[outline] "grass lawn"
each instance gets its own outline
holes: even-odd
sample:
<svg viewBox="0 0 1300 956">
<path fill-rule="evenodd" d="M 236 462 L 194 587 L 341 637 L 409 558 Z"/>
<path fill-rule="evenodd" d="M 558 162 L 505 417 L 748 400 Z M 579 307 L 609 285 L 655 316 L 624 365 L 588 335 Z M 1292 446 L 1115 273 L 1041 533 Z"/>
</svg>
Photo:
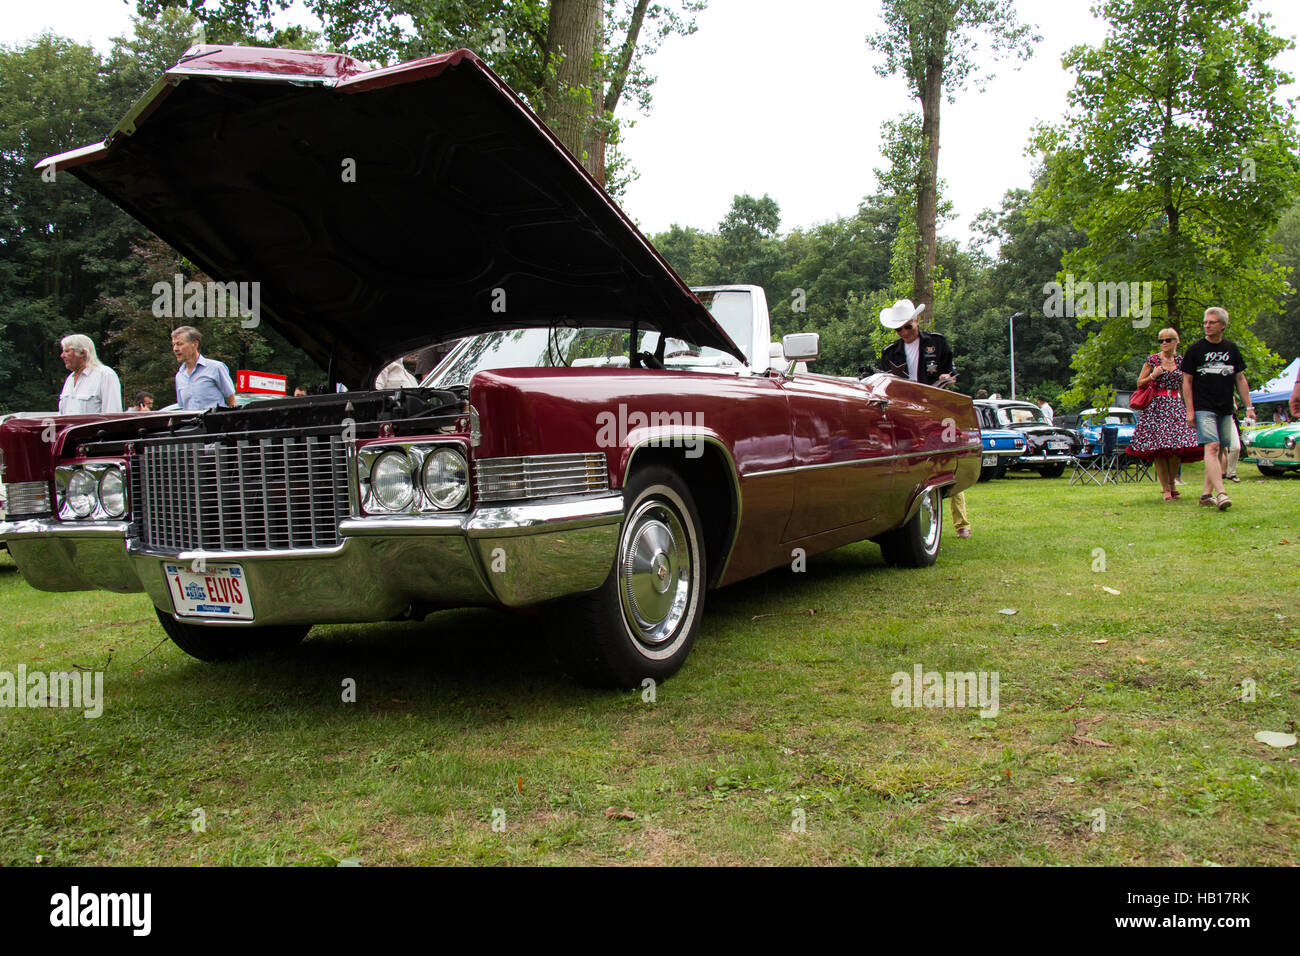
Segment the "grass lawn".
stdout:
<svg viewBox="0 0 1300 956">
<path fill-rule="evenodd" d="M 1275 749 L 1253 739 L 1257 730 L 1295 732 L 1300 721 L 1300 477 L 1261 479 L 1245 464 L 1228 513 L 1197 506 L 1201 468 L 1187 467 L 1183 500 L 1163 503 L 1154 484 L 1082 488 L 1026 475 L 979 485 L 967 493 L 975 537 L 960 541 L 947 529 L 938 565 L 925 571 L 889 570 L 869 542 L 811 558 L 804 573 L 783 570 L 710 594 L 700 637 L 683 671 L 654 692 L 590 692 L 554 672 L 532 619 L 483 611 L 444 612 L 421 623 L 319 627 L 294 654 L 217 666 L 192 660 L 166 641 L 143 595 L 34 592 L 0 553 L 0 671 L 104 670 L 104 713 L 96 720 L 70 710 L 0 708 L 0 864 L 330 864 L 352 857 L 367 865 L 443 863 L 1002 864 L 1294 864 L 1300 840 L 1300 748 Z M 891 674 L 923 670 L 998 672 L 999 714 L 983 720 L 975 707 L 893 707 Z M 356 703 L 342 701 L 346 678 L 356 681 Z"/>
</svg>

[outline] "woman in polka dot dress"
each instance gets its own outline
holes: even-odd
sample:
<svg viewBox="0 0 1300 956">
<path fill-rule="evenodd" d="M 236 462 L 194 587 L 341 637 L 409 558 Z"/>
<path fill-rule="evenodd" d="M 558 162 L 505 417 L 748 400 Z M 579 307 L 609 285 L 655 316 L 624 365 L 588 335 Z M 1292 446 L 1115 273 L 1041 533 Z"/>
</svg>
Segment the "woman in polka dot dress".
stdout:
<svg viewBox="0 0 1300 956">
<path fill-rule="evenodd" d="M 1181 394 L 1182 381 L 1181 356 L 1177 354 L 1179 338 L 1175 330 L 1167 328 L 1159 331 L 1160 352 L 1148 357 L 1138 382 L 1139 387 L 1154 379 L 1156 396 L 1142 413 L 1127 449 L 1129 455 L 1146 460 L 1154 460 L 1157 477 L 1163 487 L 1164 501 L 1172 501 L 1180 496 L 1174 483 L 1180 461 L 1197 461 L 1202 459 L 1203 451 L 1194 429 L 1186 423 L 1186 410 Z"/>
</svg>

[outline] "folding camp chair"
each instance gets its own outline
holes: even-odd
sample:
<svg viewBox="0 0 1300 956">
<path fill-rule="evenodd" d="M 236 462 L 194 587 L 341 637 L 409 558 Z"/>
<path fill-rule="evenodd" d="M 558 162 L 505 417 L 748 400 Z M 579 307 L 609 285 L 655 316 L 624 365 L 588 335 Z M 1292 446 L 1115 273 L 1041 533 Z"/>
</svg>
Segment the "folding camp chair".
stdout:
<svg viewBox="0 0 1300 956">
<path fill-rule="evenodd" d="M 1140 482 L 1144 480 L 1155 481 L 1150 471 L 1151 462 L 1132 456 L 1125 452 L 1120 456 L 1119 471 L 1122 480 L 1128 482 Z"/>
<path fill-rule="evenodd" d="M 1075 465 L 1070 484 L 1092 482 L 1099 485 L 1107 483 L 1117 483 L 1120 479 L 1119 472 L 1118 425 L 1106 425 L 1101 428 L 1101 439 L 1089 449 L 1090 454 L 1077 456 L 1072 459 Z"/>
<path fill-rule="evenodd" d="M 1071 457 L 1072 471 L 1069 484 L 1085 484 L 1090 481 L 1099 486 L 1103 483 L 1103 472 L 1101 468 L 1101 441 L 1089 444 L 1077 454 Z"/>
</svg>

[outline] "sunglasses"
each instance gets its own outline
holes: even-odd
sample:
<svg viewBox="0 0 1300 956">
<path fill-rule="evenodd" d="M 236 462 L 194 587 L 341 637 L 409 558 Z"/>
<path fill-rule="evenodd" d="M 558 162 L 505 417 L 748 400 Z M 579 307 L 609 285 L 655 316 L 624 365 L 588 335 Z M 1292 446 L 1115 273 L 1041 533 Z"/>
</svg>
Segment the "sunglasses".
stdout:
<svg viewBox="0 0 1300 956">
<path fill-rule="evenodd" d="M 897 332 L 901 332 L 904 330 L 910 330 L 916 328 L 916 323 L 913 321 L 905 324 L 901 326 L 896 329 Z"/>
<path fill-rule="evenodd" d="M 1157 340 L 1161 343 L 1166 343 L 1179 341 L 1175 338 L 1167 337 L 1165 338 L 1160 338 Z"/>
</svg>

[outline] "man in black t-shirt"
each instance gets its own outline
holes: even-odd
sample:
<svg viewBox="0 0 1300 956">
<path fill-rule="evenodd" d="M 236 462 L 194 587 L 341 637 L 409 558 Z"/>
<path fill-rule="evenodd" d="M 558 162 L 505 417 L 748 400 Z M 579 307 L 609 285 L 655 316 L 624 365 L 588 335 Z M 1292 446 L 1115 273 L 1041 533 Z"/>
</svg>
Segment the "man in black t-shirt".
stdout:
<svg viewBox="0 0 1300 956">
<path fill-rule="evenodd" d="M 1226 451 L 1231 446 L 1234 426 L 1232 420 L 1234 389 L 1240 397 L 1248 419 L 1256 418 L 1245 374 L 1245 362 L 1236 344 L 1222 337 L 1230 319 L 1226 309 L 1211 306 L 1204 314 L 1203 325 L 1205 337 L 1190 346 L 1182 360 L 1182 395 L 1187 411 L 1187 423 L 1195 427 L 1204 450 L 1205 478 L 1201 503 L 1225 510 L 1232 504 L 1223 489 L 1223 476 L 1226 464 Z"/>
</svg>

